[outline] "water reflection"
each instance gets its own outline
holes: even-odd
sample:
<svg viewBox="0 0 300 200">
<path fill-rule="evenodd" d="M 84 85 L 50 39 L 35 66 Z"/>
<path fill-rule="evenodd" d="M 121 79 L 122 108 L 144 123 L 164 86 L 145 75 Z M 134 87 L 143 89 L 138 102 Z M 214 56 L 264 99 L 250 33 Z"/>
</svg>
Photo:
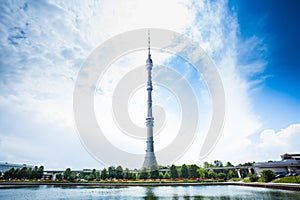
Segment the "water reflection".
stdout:
<svg viewBox="0 0 300 200">
<path fill-rule="evenodd" d="M 0 188 L 0 199 L 27 199 L 34 200 L 38 199 L 53 200 L 60 199 L 58 200 L 79 199 L 130 199 L 149 200 L 166 199 L 181 200 L 183 199 L 190 200 L 194 199 L 199 200 L 215 199 L 220 200 L 258 199 L 270 199 L 274 200 L 278 199 L 300 200 L 300 192 L 280 190 L 275 190 L 262 188 L 258 188 L 239 186 L 185 186 L 145 187 L 139 186 L 141 187 L 69 187 L 39 186 L 37 187 L 32 187 L 14 188 L 8 187 Z"/>
<path fill-rule="evenodd" d="M 151 187 L 147 187 L 146 190 L 146 195 L 144 199 L 147 200 L 157 200 L 158 198 L 159 197 L 155 196 L 154 189 L 156 188 Z"/>
<path fill-rule="evenodd" d="M 177 200 L 181 199 L 190 200 L 205 200 L 209 199 L 224 200 L 233 200 L 256 199 L 295 199 L 300 200 L 300 192 L 287 191 L 283 190 L 277 190 L 261 188 L 246 187 L 240 186 L 185 186 L 181 187 L 148 187 L 144 188 L 144 195 L 145 193 L 144 199 L 150 200 L 163 199 L 168 199 Z"/>
</svg>

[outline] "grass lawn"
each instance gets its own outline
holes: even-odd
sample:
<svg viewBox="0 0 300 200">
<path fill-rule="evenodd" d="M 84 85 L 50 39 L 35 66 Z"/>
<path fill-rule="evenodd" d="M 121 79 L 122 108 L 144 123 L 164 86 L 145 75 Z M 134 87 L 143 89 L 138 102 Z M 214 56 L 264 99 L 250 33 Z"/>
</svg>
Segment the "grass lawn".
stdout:
<svg viewBox="0 0 300 200">
<path fill-rule="evenodd" d="M 300 176 L 289 176 L 287 177 L 283 177 L 275 181 L 275 183 L 296 183 L 300 184 Z"/>
</svg>

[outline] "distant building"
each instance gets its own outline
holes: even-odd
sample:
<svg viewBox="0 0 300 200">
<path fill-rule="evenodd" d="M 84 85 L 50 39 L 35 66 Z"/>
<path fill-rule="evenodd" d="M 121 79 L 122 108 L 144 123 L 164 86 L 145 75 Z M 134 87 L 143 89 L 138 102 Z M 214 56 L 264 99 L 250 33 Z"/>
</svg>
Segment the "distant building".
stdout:
<svg viewBox="0 0 300 200">
<path fill-rule="evenodd" d="M 253 167 L 254 167 L 256 174 L 259 174 L 264 170 L 268 169 L 273 171 L 277 174 L 286 174 L 292 172 L 299 172 L 300 170 L 300 154 L 286 154 L 288 153 L 281 155 L 281 161 L 276 161 L 262 162 L 254 163 Z"/>
<path fill-rule="evenodd" d="M 6 163 L 0 162 L 0 172 L 3 173 L 13 168 L 16 169 L 20 169 L 24 168 L 22 167 L 33 168 L 33 166 L 24 164 L 16 164 L 10 163 L 4 162 Z"/>
</svg>

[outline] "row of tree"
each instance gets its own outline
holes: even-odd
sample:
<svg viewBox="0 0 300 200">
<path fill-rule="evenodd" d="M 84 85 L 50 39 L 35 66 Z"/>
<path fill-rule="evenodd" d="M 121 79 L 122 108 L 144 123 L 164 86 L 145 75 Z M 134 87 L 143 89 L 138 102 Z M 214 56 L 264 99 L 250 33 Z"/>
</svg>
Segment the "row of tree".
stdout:
<svg viewBox="0 0 300 200">
<path fill-rule="evenodd" d="M 13 168 L 5 172 L 4 171 L 3 178 L 8 180 L 9 179 L 40 179 L 43 177 L 44 171 L 44 167 L 42 166 L 38 167 L 36 166 L 33 168 L 26 168 L 28 167 L 19 168 L 15 169 Z"/>
<path fill-rule="evenodd" d="M 62 180 L 67 180 L 72 181 L 76 179 L 94 180 L 119 179 L 133 180 L 140 179 L 176 179 L 195 179 L 199 178 L 206 179 L 224 179 L 224 180 L 238 177 L 237 171 L 230 169 L 226 169 L 226 167 L 234 167 L 229 161 L 225 166 L 223 166 L 222 162 L 217 160 L 212 163 L 205 162 L 204 167 L 200 167 L 194 164 L 190 165 L 185 165 L 179 166 L 171 165 L 170 167 L 166 167 L 154 165 L 149 169 L 143 168 L 139 170 L 130 171 L 127 167 L 124 171 L 121 165 L 116 167 L 112 166 L 102 169 L 100 173 L 94 169 L 93 170 L 85 171 L 78 173 L 72 172 L 70 168 L 66 169 L 63 173 L 56 176 L 57 179 Z M 240 172 L 243 178 L 248 176 L 248 170 L 243 169 Z M 208 169 L 213 167 L 225 167 L 225 169 L 219 170 Z M 251 166 L 253 163 L 244 163 L 246 164 L 241 164 L 241 166 Z"/>
<path fill-rule="evenodd" d="M 226 169 L 226 167 L 234 167 L 229 161 L 224 166 L 221 161 L 217 160 L 212 163 L 205 162 L 202 168 L 194 164 L 190 165 L 186 165 L 178 166 L 173 165 L 166 167 L 154 165 L 149 169 L 143 168 L 139 170 L 130 171 L 127 167 L 124 171 L 121 165 L 116 167 L 112 166 L 102 169 L 100 173 L 96 169 L 90 170 L 85 170 L 81 172 L 75 172 L 68 168 L 63 172 L 58 174 L 57 173 L 55 178 L 59 180 L 65 180 L 69 181 L 80 180 L 84 179 L 89 181 L 93 180 L 120 179 L 132 180 L 141 179 L 175 179 L 179 178 L 184 179 L 194 179 L 198 178 L 207 179 L 224 179 L 224 180 L 238 177 L 237 171 L 230 169 Z M 16 169 L 11 169 L 5 172 L 3 176 L 4 179 L 39 179 L 43 177 L 44 166 L 40 166 L 40 167 Z M 247 177 L 248 173 L 247 169 L 243 169 L 239 171 L 243 177 Z M 225 167 L 225 169 L 217 170 L 212 170 L 213 167 Z M 240 166 L 250 166 L 254 163 L 246 163 L 244 164 L 240 164 Z M 54 177 L 47 177 L 51 179 Z"/>
</svg>

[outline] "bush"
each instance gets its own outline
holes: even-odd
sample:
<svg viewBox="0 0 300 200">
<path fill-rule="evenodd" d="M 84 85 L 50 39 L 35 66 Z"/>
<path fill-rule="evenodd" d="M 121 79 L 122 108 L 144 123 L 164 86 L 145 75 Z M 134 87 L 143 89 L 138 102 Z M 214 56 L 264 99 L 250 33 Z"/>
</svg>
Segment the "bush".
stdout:
<svg viewBox="0 0 300 200">
<path fill-rule="evenodd" d="M 225 180 L 226 176 L 226 174 L 221 172 L 222 173 L 218 173 L 217 176 L 218 179 L 222 179 Z"/>
<path fill-rule="evenodd" d="M 250 181 L 252 182 L 256 182 L 257 181 L 259 177 L 255 174 L 250 173 L 248 176 Z"/>
<path fill-rule="evenodd" d="M 275 173 L 271 170 L 263 170 L 261 173 L 261 177 L 266 181 L 264 182 L 269 182 L 275 178 Z"/>
</svg>

